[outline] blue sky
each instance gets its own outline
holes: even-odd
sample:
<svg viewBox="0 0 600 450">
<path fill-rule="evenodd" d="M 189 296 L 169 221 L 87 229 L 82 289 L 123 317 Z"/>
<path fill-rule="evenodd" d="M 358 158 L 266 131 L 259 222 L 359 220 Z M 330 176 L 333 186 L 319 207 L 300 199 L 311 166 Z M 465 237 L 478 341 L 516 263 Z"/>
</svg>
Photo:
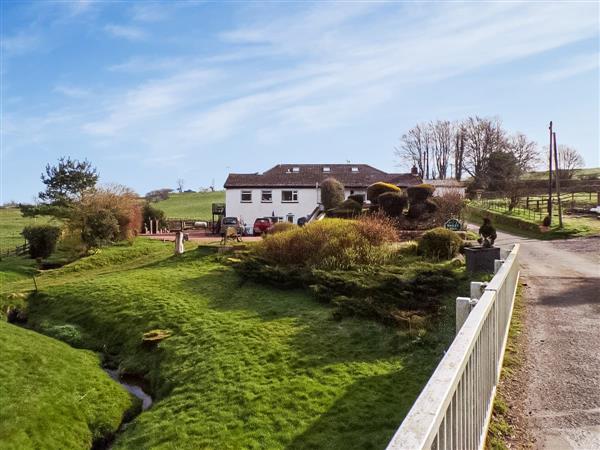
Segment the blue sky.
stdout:
<svg viewBox="0 0 600 450">
<path fill-rule="evenodd" d="M 141 194 L 155 188 L 174 187 L 178 178 L 184 178 L 186 188 L 221 186 L 228 172 L 260 172 L 278 163 L 345 162 L 367 163 L 388 171 L 399 170 L 393 151 L 402 134 L 417 122 L 440 119 L 456 120 L 470 115 L 499 116 L 509 131 L 521 131 L 545 146 L 548 120 L 554 120 L 558 143 L 573 145 L 583 154 L 587 166 L 599 166 L 599 7 L 597 2 L 326 2 L 120 2 L 98 1 L 30 2 L 2 1 L 2 201 L 30 201 L 42 187 L 39 177 L 45 165 L 63 155 L 89 159 L 97 166 L 103 183 L 117 182 L 132 187 Z"/>
</svg>

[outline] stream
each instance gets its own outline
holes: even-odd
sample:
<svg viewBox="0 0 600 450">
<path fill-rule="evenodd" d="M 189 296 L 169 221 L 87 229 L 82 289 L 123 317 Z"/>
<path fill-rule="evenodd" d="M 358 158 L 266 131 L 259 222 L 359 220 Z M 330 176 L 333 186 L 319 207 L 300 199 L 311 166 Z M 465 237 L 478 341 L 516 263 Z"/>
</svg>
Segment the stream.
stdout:
<svg viewBox="0 0 600 450">
<path fill-rule="evenodd" d="M 102 369 L 106 371 L 111 378 L 120 384 L 130 393 L 142 401 L 142 411 L 149 409 L 153 402 L 152 397 L 146 393 L 136 381 L 133 377 L 120 377 L 117 369 L 111 369 L 106 368 Z"/>
</svg>

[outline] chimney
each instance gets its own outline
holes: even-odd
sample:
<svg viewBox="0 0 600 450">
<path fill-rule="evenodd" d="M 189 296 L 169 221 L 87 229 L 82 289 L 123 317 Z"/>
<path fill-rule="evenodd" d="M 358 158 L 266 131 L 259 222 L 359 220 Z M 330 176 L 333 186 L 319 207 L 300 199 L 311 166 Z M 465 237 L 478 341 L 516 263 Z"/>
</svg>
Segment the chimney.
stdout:
<svg viewBox="0 0 600 450">
<path fill-rule="evenodd" d="M 415 176 L 419 175 L 418 174 L 418 170 L 416 166 L 417 165 L 413 165 L 413 167 L 411 169 L 411 174 Z"/>
</svg>

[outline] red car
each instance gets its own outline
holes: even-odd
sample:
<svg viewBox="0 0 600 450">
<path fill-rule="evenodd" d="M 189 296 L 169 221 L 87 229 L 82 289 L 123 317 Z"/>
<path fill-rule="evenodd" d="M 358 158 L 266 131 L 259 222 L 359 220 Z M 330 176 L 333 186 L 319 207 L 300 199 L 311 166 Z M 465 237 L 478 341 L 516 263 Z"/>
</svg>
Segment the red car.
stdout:
<svg viewBox="0 0 600 450">
<path fill-rule="evenodd" d="M 268 230 L 272 227 L 273 223 L 271 219 L 269 218 L 257 218 L 254 223 L 253 227 L 253 231 L 254 235 L 261 235 L 268 232 Z"/>
</svg>

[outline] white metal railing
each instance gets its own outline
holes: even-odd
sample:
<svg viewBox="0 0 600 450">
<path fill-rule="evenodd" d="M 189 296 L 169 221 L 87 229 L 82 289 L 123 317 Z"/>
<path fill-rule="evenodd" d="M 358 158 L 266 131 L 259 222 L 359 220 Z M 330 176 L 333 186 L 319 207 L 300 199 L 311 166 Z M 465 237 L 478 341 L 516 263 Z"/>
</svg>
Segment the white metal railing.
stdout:
<svg viewBox="0 0 600 450">
<path fill-rule="evenodd" d="M 499 379 L 519 277 L 518 243 L 512 249 L 478 300 L 427 384 L 388 445 L 388 450 L 449 449 L 471 450 L 483 449 L 497 385 Z"/>
</svg>

